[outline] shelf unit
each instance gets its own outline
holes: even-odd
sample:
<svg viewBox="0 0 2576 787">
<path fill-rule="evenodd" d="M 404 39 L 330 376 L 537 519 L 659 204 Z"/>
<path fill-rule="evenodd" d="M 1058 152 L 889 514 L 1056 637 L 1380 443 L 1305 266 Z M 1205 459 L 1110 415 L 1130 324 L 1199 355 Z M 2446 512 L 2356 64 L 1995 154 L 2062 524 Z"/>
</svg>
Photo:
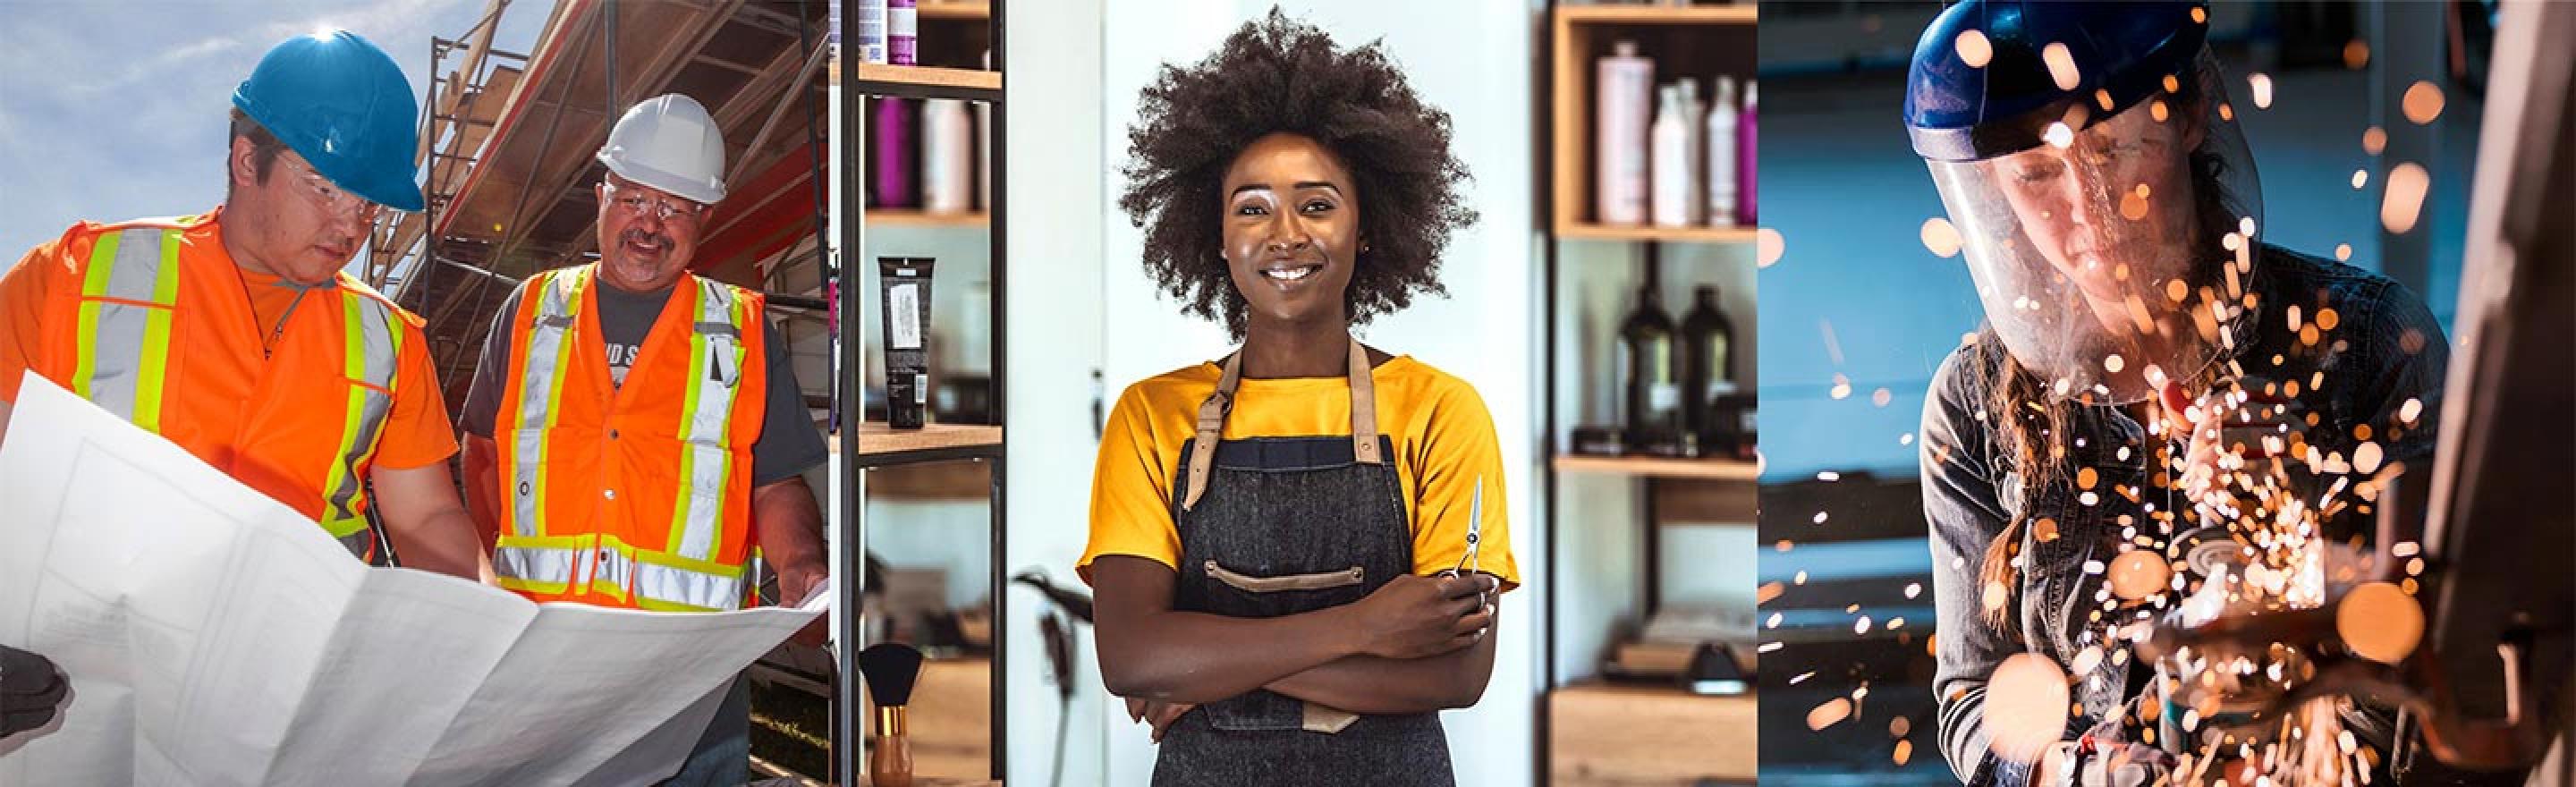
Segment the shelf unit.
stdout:
<svg viewBox="0 0 2576 787">
<path fill-rule="evenodd" d="M 990 219 L 988 214 L 982 211 L 958 213 L 934 213 L 910 209 L 869 209 L 863 213 L 863 221 L 871 227 L 947 227 L 980 229 L 989 225 Z"/>
<path fill-rule="evenodd" d="M 1558 516 L 1563 484 L 1578 478 L 1621 478 L 1641 491 L 1642 611 L 1650 613 L 1660 604 L 1660 512 L 1718 516 L 1750 525 L 1760 465 L 1750 461 L 1639 456 L 1596 456 L 1565 454 L 1578 403 L 1560 401 L 1559 375 L 1579 372 L 1582 347 L 1561 346 L 1559 316 L 1587 313 L 1562 301 L 1561 274 L 1594 275 L 1594 271 L 1568 268 L 1569 244 L 1597 253 L 1604 244 L 1642 245 L 1650 273 L 1666 244 L 1715 245 L 1751 252 L 1758 239 L 1756 228 L 1623 226 L 1600 223 L 1593 214 L 1593 64 L 1619 40 L 1634 40 L 1657 64 L 1656 83 L 1723 73 L 1749 79 L 1755 72 L 1757 10 L 1753 5 L 1700 6 L 1586 5 L 1551 3 L 1541 50 L 1550 54 L 1540 106 L 1543 133 L 1538 149 L 1545 234 L 1542 271 L 1544 360 L 1548 394 L 1542 403 L 1549 555 L 1566 555 L 1561 544 L 1584 529 Z M 1755 728 L 1754 696 L 1709 697 L 1663 687 L 1600 683 L 1559 669 L 1560 631 L 1571 625 L 1609 625 L 1600 618 L 1579 619 L 1551 601 L 1543 635 L 1543 677 L 1546 694 L 1533 745 L 1536 772 L 1554 784 L 1696 784 L 1710 781 L 1751 783 L 1756 778 L 1751 740 L 1713 747 L 1710 732 Z M 1550 558 L 1541 586 L 1558 589 L 1557 558 Z M 1750 346 L 1750 321 L 1738 314 L 1736 342 Z"/>
<path fill-rule="evenodd" d="M 858 613 L 866 580 L 865 473 L 871 469 L 961 461 L 977 462 L 988 475 L 987 547 L 991 558 L 988 581 L 992 621 L 1007 620 L 1006 574 L 999 566 L 1005 554 L 1004 403 L 1005 399 L 1007 227 L 1004 129 L 1008 129 L 1002 77 L 1008 66 L 1003 0 L 936 0 L 919 4 L 926 42 L 934 29 L 983 34 L 967 42 L 989 44 L 992 70 L 922 65 L 905 66 L 859 63 L 854 56 L 842 59 L 833 73 L 843 95 L 840 111 L 842 169 L 839 263 L 832 274 L 839 286 L 838 323 L 841 327 L 836 411 L 844 420 L 833 450 L 841 456 L 837 520 L 842 524 L 840 610 Z M 987 233 L 990 263 L 988 323 L 990 424 L 929 424 L 919 430 L 892 430 L 883 422 L 859 421 L 864 381 L 863 352 L 850 344 L 874 318 L 874 295 L 857 286 L 870 226 L 931 226 L 976 229 Z M 867 210 L 866 98 L 953 99 L 990 104 L 989 205 L 982 213 L 932 214 L 914 210 Z M 866 784 L 866 760 L 861 742 L 869 714 L 854 656 L 865 645 L 863 613 L 841 615 L 832 756 L 834 784 Z M 990 634 L 990 662 L 977 661 L 973 673 L 989 687 L 984 724 L 989 729 L 987 776 L 997 781 L 1005 771 L 1007 700 L 1003 677 L 1010 651 L 1005 631 L 997 625 Z M 958 664 L 925 662 L 925 680 Z M 923 778 L 922 784 L 982 784 L 986 781 Z"/>
<path fill-rule="evenodd" d="M 1756 480 L 1760 472 L 1759 463 L 1729 459 L 1705 459 L 1650 457 L 1614 457 L 1559 454 L 1550 462 L 1557 473 L 1578 473 L 1611 474 L 1641 477 L 1748 482 Z"/>
</svg>

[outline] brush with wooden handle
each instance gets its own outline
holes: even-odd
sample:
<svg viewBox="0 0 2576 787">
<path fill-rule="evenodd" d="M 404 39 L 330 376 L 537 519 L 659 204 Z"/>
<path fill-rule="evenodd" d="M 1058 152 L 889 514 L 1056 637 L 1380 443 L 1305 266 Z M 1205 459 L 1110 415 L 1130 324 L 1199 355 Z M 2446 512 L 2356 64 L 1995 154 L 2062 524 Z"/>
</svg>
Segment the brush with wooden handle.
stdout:
<svg viewBox="0 0 2576 787">
<path fill-rule="evenodd" d="M 883 643 L 863 649 L 857 657 L 869 693 L 877 708 L 874 743 L 869 762 L 870 783 L 876 787 L 910 787 L 913 783 L 913 762 L 909 746 L 906 718 L 906 707 L 918 676 L 923 656 L 916 648 L 898 643 Z"/>
</svg>

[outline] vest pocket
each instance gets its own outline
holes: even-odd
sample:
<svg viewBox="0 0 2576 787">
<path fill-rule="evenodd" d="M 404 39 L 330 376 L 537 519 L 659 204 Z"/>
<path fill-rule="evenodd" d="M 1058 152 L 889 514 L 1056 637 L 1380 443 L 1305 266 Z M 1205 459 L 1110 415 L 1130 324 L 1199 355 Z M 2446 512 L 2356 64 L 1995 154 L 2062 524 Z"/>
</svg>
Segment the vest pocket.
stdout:
<svg viewBox="0 0 2576 787">
<path fill-rule="evenodd" d="M 1263 593 L 1303 590 L 1323 590 L 1364 584 L 1365 578 L 1364 568 L 1356 565 L 1346 569 L 1336 571 L 1268 577 L 1251 576 L 1226 569 L 1213 559 L 1203 561 L 1204 571 L 1208 576 L 1234 588 L 1248 592 Z"/>
</svg>

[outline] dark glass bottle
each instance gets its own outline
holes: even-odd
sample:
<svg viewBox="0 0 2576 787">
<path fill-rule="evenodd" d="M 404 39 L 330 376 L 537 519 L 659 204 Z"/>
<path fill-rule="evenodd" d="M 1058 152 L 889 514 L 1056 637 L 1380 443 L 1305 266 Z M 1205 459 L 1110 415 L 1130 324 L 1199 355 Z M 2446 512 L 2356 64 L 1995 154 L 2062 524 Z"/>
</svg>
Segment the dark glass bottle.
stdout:
<svg viewBox="0 0 2576 787">
<path fill-rule="evenodd" d="M 1629 450 L 1658 455 L 1679 454 L 1682 429 L 1681 387 L 1673 321 L 1661 306 L 1654 277 L 1649 276 L 1639 295 L 1639 303 L 1624 320 L 1620 333 L 1620 369 L 1625 387 L 1623 416 Z"/>
<path fill-rule="evenodd" d="M 1718 423 L 1711 409 L 1713 404 L 1736 390 L 1737 380 L 1732 364 L 1733 332 L 1731 324 L 1717 306 L 1717 287 L 1702 284 L 1695 289 L 1693 306 L 1684 316 L 1680 330 L 1682 404 L 1686 453 L 1694 455 L 1721 454 Z"/>
</svg>

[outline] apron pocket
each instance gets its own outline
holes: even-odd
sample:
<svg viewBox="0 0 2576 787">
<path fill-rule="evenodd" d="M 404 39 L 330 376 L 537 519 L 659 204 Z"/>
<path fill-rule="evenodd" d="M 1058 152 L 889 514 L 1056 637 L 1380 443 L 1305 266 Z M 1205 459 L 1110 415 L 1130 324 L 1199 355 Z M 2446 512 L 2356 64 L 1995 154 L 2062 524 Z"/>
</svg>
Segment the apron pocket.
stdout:
<svg viewBox="0 0 2576 787">
<path fill-rule="evenodd" d="M 1210 559 L 1203 562 L 1204 571 L 1208 576 L 1234 588 L 1248 592 L 1263 593 L 1302 590 L 1323 590 L 1364 584 L 1365 574 L 1363 567 L 1355 566 L 1338 571 L 1268 577 L 1251 576 L 1225 569 L 1216 560 Z"/>
</svg>

